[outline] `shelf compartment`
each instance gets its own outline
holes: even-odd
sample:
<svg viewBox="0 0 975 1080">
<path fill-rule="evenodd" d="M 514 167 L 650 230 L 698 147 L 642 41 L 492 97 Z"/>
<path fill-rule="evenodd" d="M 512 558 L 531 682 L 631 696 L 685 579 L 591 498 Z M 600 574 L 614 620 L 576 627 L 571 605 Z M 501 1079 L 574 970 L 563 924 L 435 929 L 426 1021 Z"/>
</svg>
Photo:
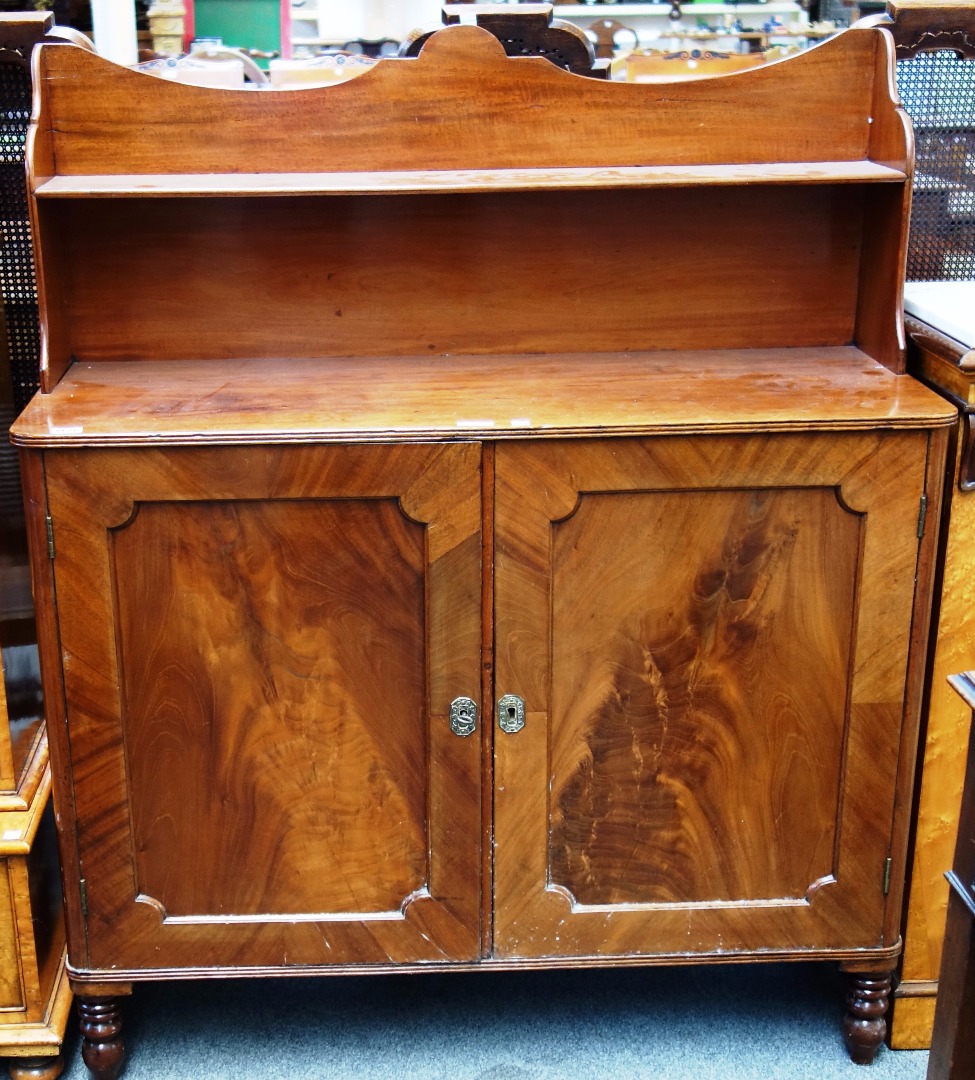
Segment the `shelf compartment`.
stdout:
<svg viewBox="0 0 975 1080">
<path fill-rule="evenodd" d="M 38 220 L 60 267 L 61 312 L 71 333 L 64 352 L 80 361 L 299 356 L 531 353 L 844 345 L 856 341 L 855 306 L 861 259 L 858 240 L 866 205 L 904 185 L 845 184 L 696 186 L 659 188 L 651 199 L 639 190 L 604 189 L 465 193 L 375 193 L 207 198 L 38 199 Z"/>
</svg>

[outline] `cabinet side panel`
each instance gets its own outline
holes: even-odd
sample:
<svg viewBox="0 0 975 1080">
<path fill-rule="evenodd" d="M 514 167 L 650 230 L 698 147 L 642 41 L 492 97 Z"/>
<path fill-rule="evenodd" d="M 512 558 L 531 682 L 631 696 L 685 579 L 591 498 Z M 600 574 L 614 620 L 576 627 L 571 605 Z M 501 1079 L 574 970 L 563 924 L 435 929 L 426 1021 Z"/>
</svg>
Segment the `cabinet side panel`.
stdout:
<svg viewBox="0 0 975 1080">
<path fill-rule="evenodd" d="M 874 98 L 870 129 L 870 158 L 879 162 L 906 168 L 906 181 L 892 186 L 866 202 L 864 226 L 864 256 L 859 286 L 856 341 L 861 348 L 893 371 L 905 371 L 906 347 L 904 328 L 902 287 L 905 276 L 914 166 L 914 138 L 910 120 L 899 105 L 894 69 L 894 43 L 888 34 L 880 34 L 876 40 L 876 74 L 873 87 Z"/>
<path fill-rule="evenodd" d="M 424 529 L 404 516 L 395 500 L 284 501 L 145 503 L 114 536 L 114 573 L 120 634 L 125 738 L 139 888 L 173 916 L 302 912 L 370 913 L 394 911 L 427 880 L 425 730 Z"/>
<path fill-rule="evenodd" d="M 576 515 L 554 528 L 551 860 L 553 883 L 565 886 L 583 904 L 662 903 L 802 898 L 816 881 L 832 875 L 861 520 L 841 507 L 832 489 L 798 489 L 583 495 Z"/>
</svg>

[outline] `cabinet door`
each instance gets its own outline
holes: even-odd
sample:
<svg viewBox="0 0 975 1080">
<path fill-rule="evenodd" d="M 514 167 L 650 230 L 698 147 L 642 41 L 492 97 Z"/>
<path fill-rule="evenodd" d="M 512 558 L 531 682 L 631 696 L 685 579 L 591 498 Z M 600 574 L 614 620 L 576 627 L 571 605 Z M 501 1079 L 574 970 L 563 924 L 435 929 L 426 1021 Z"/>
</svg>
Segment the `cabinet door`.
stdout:
<svg viewBox="0 0 975 1080">
<path fill-rule="evenodd" d="M 525 699 L 525 726 L 514 734 L 496 730 L 495 944 L 501 956 L 779 954 L 877 947 L 884 943 L 885 867 L 891 837 L 916 572 L 918 501 L 924 489 L 927 439 L 922 433 L 691 437 L 510 445 L 498 449 L 496 480 L 496 691 Z"/>
<path fill-rule="evenodd" d="M 52 452 L 46 460 L 80 865 L 87 892 L 87 957 L 73 941 L 72 962 L 77 968 L 126 970 L 374 964 L 474 958 L 479 950 L 481 732 L 463 738 L 450 730 L 450 702 L 459 696 L 480 697 L 480 451 L 475 445 L 353 446 Z"/>
</svg>

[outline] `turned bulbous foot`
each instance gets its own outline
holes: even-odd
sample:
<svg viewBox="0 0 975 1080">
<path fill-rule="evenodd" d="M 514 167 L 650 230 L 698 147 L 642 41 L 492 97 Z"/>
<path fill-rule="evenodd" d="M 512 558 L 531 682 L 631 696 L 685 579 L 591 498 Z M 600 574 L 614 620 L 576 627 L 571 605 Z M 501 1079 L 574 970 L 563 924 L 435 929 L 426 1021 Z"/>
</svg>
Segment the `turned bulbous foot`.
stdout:
<svg viewBox="0 0 975 1080">
<path fill-rule="evenodd" d="M 79 1025 L 82 1036 L 82 1058 L 94 1080 L 116 1080 L 121 1070 L 124 1056 L 124 1045 L 121 1037 L 122 1025 L 118 1001 L 114 998 L 78 998 Z"/>
<path fill-rule="evenodd" d="M 872 1062 L 884 1040 L 887 1028 L 886 1017 L 892 985 L 892 971 L 878 973 L 854 973 L 849 975 L 849 989 L 846 1001 L 846 1013 L 843 1026 L 844 1041 L 852 1061 L 857 1064 L 867 1065 Z"/>
<path fill-rule="evenodd" d="M 54 1080 L 61 1075 L 64 1067 L 64 1059 L 62 1054 L 43 1057 L 19 1058 L 11 1059 L 8 1064 L 9 1074 L 12 1080 Z"/>
</svg>

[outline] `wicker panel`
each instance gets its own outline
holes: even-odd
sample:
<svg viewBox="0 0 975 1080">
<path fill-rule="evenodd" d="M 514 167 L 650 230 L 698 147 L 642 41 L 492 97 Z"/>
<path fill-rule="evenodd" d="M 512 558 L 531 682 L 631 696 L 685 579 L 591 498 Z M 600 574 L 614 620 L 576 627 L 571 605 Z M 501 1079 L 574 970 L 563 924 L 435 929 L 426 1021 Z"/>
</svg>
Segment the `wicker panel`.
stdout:
<svg viewBox="0 0 975 1080">
<path fill-rule="evenodd" d="M 0 409 L 0 513 L 7 528 L 16 526 L 23 513 L 17 455 L 8 442 L 9 425 L 38 388 L 39 362 L 38 311 L 28 212 L 24 158 L 26 131 L 30 113 L 31 92 L 29 69 L 18 57 L 11 62 L 0 62 L 0 237 L 0 293 L 3 299 L 5 341 L 1 341 L 0 365 L 6 368 L 0 381 L 5 388 Z"/>
<path fill-rule="evenodd" d="M 907 273 L 907 280 L 975 280 L 975 62 L 960 59 L 951 51 L 923 53 L 897 64 L 898 86 L 904 105 L 916 128 L 916 170 Z"/>
<path fill-rule="evenodd" d="M 6 320 L 15 409 L 22 409 L 38 387 L 39 348 L 37 302 L 27 205 L 26 181 L 24 167 L 24 146 L 30 111 L 30 71 L 20 63 L 0 63 L 0 218 L 4 232 L 0 249 L 0 283 Z"/>
</svg>

